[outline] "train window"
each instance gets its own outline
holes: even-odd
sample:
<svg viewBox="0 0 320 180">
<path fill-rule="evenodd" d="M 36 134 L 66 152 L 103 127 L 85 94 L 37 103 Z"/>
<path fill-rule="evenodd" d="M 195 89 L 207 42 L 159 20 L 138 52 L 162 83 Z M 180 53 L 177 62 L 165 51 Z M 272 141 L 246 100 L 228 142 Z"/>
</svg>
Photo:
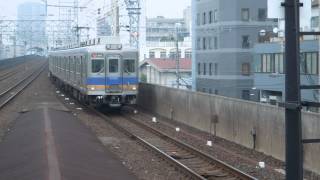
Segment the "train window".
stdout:
<svg viewBox="0 0 320 180">
<path fill-rule="evenodd" d="M 117 73 L 119 70 L 119 64 L 118 59 L 109 59 L 109 73 Z"/>
<path fill-rule="evenodd" d="M 104 60 L 102 59 L 100 60 L 92 60 L 92 73 L 100 73 L 104 72 Z"/>
<path fill-rule="evenodd" d="M 135 60 L 130 60 L 126 59 L 125 61 L 124 59 L 124 67 L 123 68 L 125 73 L 134 73 L 135 71 Z"/>
</svg>

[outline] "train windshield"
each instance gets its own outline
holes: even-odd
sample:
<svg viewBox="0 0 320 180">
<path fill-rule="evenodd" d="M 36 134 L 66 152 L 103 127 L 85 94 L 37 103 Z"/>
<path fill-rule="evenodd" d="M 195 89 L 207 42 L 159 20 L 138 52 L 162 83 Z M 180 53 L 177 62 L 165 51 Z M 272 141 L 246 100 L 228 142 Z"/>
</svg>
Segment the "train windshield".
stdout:
<svg viewBox="0 0 320 180">
<path fill-rule="evenodd" d="M 135 60 L 131 59 L 129 59 L 131 60 L 128 59 L 124 60 L 124 72 L 127 73 L 134 73 L 135 71 Z"/>
<path fill-rule="evenodd" d="M 117 59 L 109 59 L 109 73 L 118 73 L 119 71 L 119 60 Z"/>
<path fill-rule="evenodd" d="M 104 72 L 105 68 L 105 61 L 102 59 L 93 59 L 92 62 L 92 73 L 100 73 Z"/>
</svg>

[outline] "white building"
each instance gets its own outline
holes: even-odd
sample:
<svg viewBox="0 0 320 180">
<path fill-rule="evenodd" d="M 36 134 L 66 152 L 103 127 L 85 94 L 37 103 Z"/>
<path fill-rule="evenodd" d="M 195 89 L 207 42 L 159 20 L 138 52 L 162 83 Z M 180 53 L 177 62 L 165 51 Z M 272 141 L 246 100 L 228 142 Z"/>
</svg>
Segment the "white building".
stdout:
<svg viewBox="0 0 320 180">
<path fill-rule="evenodd" d="M 45 21 L 46 17 L 46 13 L 44 4 L 40 3 L 31 2 L 27 2 L 18 6 L 18 12 L 17 35 L 17 39 L 19 44 L 26 44 L 29 48 L 36 47 L 40 47 L 44 49 L 46 49 L 47 45 L 46 26 L 46 22 Z"/>
<path fill-rule="evenodd" d="M 144 60 L 140 65 L 140 80 L 141 82 L 145 82 L 153 84 L 157 84 L 170 87 L 177 87 L 176 60 L 160 59 L 155 58 L 157 59 L 152 59 Z M 180 87 L 186 89 L 186 88 L 190 89 L 191 87 L 191 59 L 181 59 L 180 62 L 180 69 L 179 67 L 180 77 L 181 77 L 179 81 Z"/>
<path fill-rule="evenodd" d="M 183 18 L 167 18 L 160 16 L 153 18 L 146 18 L 146 22 L 143 24 L 146 24 L 145 32 L 141 33 L 144 35 L 145 40 L 140 44 L 141 52 L 140 60 L 143 60 L 151 58 L 174 59 L 176 54 L 177 50 L 175 42 L 178 38 L 179 46 L 179 52 L 180 58 L 191 58 L 192 46 L 190 35 L 191 33 L 191 25 L 192 21 L 191 14 L 191 8 L 187 7 L 184 11 Z"/>
<path fill-rule="evenodd" d="M 161 58 L 164 59 L 175 59 L 177 50 L 175 42 L 157 42 L 147 41 L 146 52 L 145 50 L 146 54 L 144 56 L 145 59 Z M 192 50 L 191 46 L 191 42 L 190 38 L 185 39 L 187 40 L 178 43 L 179 55 L 180 59 L 181 58 L 191 59 Z"/>
</svg>

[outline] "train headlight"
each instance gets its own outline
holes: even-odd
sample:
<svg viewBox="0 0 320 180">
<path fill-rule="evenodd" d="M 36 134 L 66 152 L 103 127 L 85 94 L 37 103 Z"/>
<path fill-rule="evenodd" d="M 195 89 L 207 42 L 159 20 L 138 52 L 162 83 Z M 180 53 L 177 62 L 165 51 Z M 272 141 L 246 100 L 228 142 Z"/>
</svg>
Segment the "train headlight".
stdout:
<svg viewBox="0 0 320 180">
<path fill-rule="evenodd" d="M 95 87 L 93 87 L 89 88 L 93 91 L 95 90 Z"/>
<path fill-rule="evenodd" d="M 132 90 L 136 91 L 134 90 L 137 90 L 137 88 L 138 87 L 134 86 L 133 85 Z"/>
</svg>

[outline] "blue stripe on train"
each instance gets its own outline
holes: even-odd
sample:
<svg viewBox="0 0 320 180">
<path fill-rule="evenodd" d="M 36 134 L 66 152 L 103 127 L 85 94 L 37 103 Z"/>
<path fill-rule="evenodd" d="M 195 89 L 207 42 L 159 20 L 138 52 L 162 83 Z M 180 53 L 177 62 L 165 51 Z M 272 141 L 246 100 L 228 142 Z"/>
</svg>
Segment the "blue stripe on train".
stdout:
<svg viewBox="0 0 320 180">
<path fill-rule="evenodd" d="M 117 85 L 121 84 L 123 78 L 123 84 L 138 84 L 138 78 L 136 77 L 122 77 L 124 78 L 118 77 L 108 77 L 105 83 L 105 78 L 103 77 L 92 77 L 87 79 L 87 85 Z"/>
</svg>

